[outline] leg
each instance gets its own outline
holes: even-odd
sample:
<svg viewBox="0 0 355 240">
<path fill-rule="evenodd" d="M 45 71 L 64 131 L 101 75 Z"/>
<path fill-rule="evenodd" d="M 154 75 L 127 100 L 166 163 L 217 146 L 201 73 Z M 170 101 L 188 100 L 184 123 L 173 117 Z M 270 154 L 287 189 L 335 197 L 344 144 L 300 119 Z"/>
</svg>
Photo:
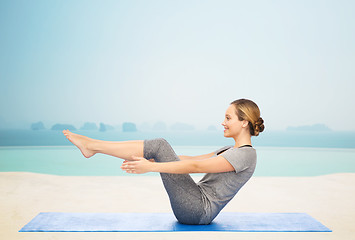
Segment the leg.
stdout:
<svg viewBox="0 0 355 240">
<path fill-rule="evenodd" d="M 89 158 L 90 157 L 97 153 L 102 153 L 125 159 L 130 160 L 132 155 L 143 157 L 147 159 L 153 159 L 157 162 L 179 161 L 180 160 L 170 145 L 166 140 L 161 138 L 149 140 L 139 141 L 112 142 L 93 139 L 78 134 L 72 133 L 68 130 L 64 130 L 63 133 L 74 145 L 78 147 L 85 157 Z M 173 174 L 161 173 L 161 177 L 165 188 L 168 194 L 173 211 L 176 217 L 181 223 L 190 224 L 199 224 L 200 219 L 204 212 L 204 207 L 202 198 L 202 194 L 199 188 L 192 178 L 187 174 Z"/>
<path fill-rule="evenodd" d="M 164 185 L 169 197 L 172 209 L 179 222 L 187 224 L 199 224 L 201 218 L 204 213 L 204 206 L 201 191 L 189 174 L 174 174 L 160 173 Z M 158 139 L 146 140 L 144 142 L 144 158 L 149 159 L 154 158 L 155 162 L 163 162 L 178 161 L 180 160 L 168 142 L 165 139 L 159 138 Z"/>
<path fill-rule="evenodd" d="M 101 153 L 109 155 L 128 160 L 132 160 L 131 156 L 134 155 L 134 156 L 143 157 L 143 140 L 131 141 L 123 141 L 117 142 L 98 140 L 94 139 L 81 135 L 73 133 L 67 130 L 62 131 L 66 137 L 76 146 L 77 146 L 85 157 L 88 158 L 92 156 L 97 153 Z"/>
</svg>

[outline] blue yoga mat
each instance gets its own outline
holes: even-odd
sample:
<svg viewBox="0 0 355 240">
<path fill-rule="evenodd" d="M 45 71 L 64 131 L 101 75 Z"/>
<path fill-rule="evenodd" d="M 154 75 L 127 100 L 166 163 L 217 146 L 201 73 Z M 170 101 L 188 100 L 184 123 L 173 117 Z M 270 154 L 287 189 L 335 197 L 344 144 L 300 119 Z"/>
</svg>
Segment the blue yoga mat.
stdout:
<svg viewBox="0 0 355 240">
<path fill-rule="evenodd" d="M 225 231 L 248 232 L 330 232 L 332 231 L 306 213 L 239 213 L 221 212 L 211 224 L 207 225 L 186 225 L 178 223 L 176 219 L 172 213 L 73 213 L 51 212 L 41 212 L 20 230 L 20 232 L 161 232 L 184 231 Z"/>
</svg>

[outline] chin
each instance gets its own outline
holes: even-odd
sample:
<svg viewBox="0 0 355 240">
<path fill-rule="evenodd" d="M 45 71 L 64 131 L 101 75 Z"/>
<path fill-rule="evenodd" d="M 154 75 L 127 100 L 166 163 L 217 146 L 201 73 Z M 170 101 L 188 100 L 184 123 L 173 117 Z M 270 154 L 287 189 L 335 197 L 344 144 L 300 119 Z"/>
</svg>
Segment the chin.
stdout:
<svg viewBox="0 0 355 240">
<path fill-rule="evenodd" d="M 232 137 L 231 136 L 225 133 L 224 132 L 224 137 L 228 138 Z"/>
</svg>

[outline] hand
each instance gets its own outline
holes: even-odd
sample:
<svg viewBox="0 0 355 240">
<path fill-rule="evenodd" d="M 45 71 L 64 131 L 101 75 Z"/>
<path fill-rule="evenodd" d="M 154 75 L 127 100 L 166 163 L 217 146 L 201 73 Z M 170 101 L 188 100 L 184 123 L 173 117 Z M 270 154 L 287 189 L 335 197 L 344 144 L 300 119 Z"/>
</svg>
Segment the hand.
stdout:
<svg viewBox="0 0 355 240">
<path fill-rule="evenodd" d="M 133 161 L 128 161 L 126 160 L 124 161 L 121 167 L 122 170 L 127 172 L 128 173 L 140 174 L 145 173 L 150 171 L 150 167 L 153 161 L 151 160 L 153 159 L 148 160 L 142 157 L 140 157 L 132 156 Z"/>
</svg>

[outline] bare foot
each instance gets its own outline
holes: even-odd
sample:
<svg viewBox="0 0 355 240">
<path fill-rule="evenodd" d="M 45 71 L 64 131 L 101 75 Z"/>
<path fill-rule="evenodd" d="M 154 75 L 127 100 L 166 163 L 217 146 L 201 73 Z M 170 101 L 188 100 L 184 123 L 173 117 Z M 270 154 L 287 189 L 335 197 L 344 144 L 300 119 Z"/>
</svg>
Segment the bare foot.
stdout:
<svg viewBox="0 0 355 240">
<path fill-rule="evenodd" d="M 82 154 L 87 158 L 88 158 L 94 155 L 95 153 L 95 151 L 89 149 L 89 143 L 93 140 L 85 136 L 70 132 L 69 130 L 63 130 L 63 133 L 69 141 L 73 143 L 76 147 L 78 147 Z"/>
</svg>

